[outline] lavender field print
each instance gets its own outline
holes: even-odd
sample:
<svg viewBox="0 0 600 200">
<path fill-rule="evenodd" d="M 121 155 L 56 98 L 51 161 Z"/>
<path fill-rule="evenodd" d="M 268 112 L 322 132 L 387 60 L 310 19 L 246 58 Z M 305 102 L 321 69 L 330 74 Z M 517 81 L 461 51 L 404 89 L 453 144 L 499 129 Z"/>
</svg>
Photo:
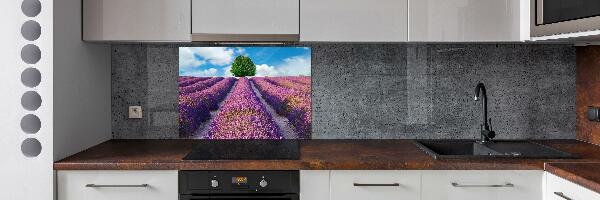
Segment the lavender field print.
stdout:
<svg viewBox="0 0 600 200">
<path fill-rule="evenodd" d="M 181 138 L 210 139 L 301 139 L 310 138 L 311 132 L 311 49 L 306 47 L 179 47 L 179 134 Z"/>
</svg>

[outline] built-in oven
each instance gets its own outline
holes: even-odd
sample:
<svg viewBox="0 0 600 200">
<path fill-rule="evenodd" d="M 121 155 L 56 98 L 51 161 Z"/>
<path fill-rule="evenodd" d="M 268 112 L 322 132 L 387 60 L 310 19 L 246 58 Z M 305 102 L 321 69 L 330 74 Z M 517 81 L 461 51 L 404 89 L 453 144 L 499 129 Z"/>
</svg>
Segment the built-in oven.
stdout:
<svg viewBox="0 0 600 200">
<path fill-rule="evenodd" d="M 179 171 L 179 200 L 206 200 L 210 199 L 223 200 L 242 200 L 246 199 L 259 200 L 299 200 L 299 171 Z"/>
<path fill-rule="evenodd" d="M 532 24 L 531 33 L 533 37 L 547 36 L 561 34 L 581 32 L 596 30 L 600 29 L 600 0 L 532 0 L 532 6 L 531 20 Z"/>
</svg>

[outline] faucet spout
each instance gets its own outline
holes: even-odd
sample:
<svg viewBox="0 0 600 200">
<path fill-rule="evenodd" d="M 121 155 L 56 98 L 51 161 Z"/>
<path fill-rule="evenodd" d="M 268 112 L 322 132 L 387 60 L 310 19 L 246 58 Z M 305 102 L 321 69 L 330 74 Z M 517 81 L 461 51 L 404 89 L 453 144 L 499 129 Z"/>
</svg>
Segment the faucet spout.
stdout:
<svg viewBox="0 0 600 200">
<path fill-rule="evenodd" d="M 475 93 L 474 100 L 478 101 L 482 100 L 483 116 L 483 122 L 481 125 L 481 141 L 479 142 L 488 142 L 495 137 L 495 132 L 490 128 L 490 124 L 488 124 L 488 110 L 487 95 L 485 85 L 482 83 L 478 83 L 475 89 Z"/>
</svg>

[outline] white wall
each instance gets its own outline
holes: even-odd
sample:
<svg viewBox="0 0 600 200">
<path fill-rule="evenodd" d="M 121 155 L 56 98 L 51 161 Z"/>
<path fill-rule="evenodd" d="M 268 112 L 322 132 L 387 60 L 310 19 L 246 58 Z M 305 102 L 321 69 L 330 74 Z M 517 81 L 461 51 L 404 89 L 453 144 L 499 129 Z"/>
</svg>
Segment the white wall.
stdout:
<svg viewBox="0 0 600 200">
<path fill-rule="evenodd" d="M 53 173 L 52 169 L 53 157 L 53 137 L 52 106 L 53 100 L 52 85 L 52 38 L 53 34 L 52 17 L 52 1 L 41 0 L 41 13 L 33 17 L 27 17 L 21 11 L 22 0 L 1 0 L 0 5 L 0 93 L 2 95 L 0 99 L 0 154 L 2 158 L 0 162 L 0 200 L 36 200 L 51 199 L 53 194 Z M 39 23 L 41 27 L 41 36 L 33 41 L 26 40 L 20 34 L 21 26 L 26 20 L 33 20 Z M 21 83 L 21 74 L 27 67 L 34 67 L 41 72 L 42 80 L 40 84 L 32 88 L 27 87 Z M 20 59 L 21 48 L 28 44 L 38 45 L 42 56 L 38 62 L 31 64 L 27 64 Z M 40 107 L 31 111 L 25 110 L 21 103 L 21 96 L 27 91 L 36 91 L 41 97 L 42 101 Z M 41 120 L 40 130 L 31 134 L 25 133 L 20 126 L 20 120 L 27 114 L 34 114 Z M 41 152 L 38 156 L 26 157 L 21 151 L 21 143 L 28 138 L 35 139 L 41 143 Z"/>
<path fill-rule="evenodd" d="M 81 0 L 54 0 L 54 35 L 54 146 L 54 159 L 58 160 L 105 141 L 111 138 L 111 83 L 110 46 L 106 44 L 83 43 L 81 39 Z"/>
<path fill-rule="evenodd" d="M 52 1 L 40 0 L 41 13 L 27 17 L 21 10 L 23 0 L 2 0 L 0 4 L 0 72 L 0 145 L 0 199 L 42 200 L 54 198 L 53 162 L 64 157 L 106 140 L 110 138 L 110 47 L 106 45 L 85 44 L 81 42 L 80 0 L 58 0 Z M 37 21 L 41 28 L 41 36 L 30 41 L 21 35 L 21 25 L 29 20 Z M 27 68 L 34 68 L 40 71 L 41 79 L 39 85 L 27 86 L 21 82 L 21 73 Z M 41 54 L 39 61 L 28 64 L 21 59 L 21 50 L 26 45 L 37 45 Z M 21 96 L 28 91 L 36 92 L 41 98 L 41 106 L 28 110 L 21 104 Z M 23 116 L 30 114 L 37 116 L 40 122 L 39 130 L 28 133 L 20 127 Z M 22 151 L 22 144 L 26 139 L 39 141 L 41 148 L 40 154 L 26 156 Z"/>
</svg>

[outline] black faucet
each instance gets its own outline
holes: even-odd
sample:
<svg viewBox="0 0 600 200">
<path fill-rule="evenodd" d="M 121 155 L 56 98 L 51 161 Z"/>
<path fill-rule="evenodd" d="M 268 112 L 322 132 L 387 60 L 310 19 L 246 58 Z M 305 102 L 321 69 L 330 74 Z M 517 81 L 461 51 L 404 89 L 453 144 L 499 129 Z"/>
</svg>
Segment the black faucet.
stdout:
<svg viewBox="0 0 600 200">
<path fill-rule="evenodd" d="M 481 139 L 480 143 L 484 143 L 489 142 L 495 137 L 495 133 L 492 129 L 491 124 L 491 117 L 489 120 L 489 124 L 488 122 L 487 101 L 487 96 L 485 87 L 483 83 L 478 83 L 475 90 L 475 94 L 474 99 L 475 101 L 479 101 L 481 99 L 480 96 L 480 92 L 483 99 L 482 103 L 483 111 L 483 124 L 479 125 L 481 126 Z"/>
</svg>

